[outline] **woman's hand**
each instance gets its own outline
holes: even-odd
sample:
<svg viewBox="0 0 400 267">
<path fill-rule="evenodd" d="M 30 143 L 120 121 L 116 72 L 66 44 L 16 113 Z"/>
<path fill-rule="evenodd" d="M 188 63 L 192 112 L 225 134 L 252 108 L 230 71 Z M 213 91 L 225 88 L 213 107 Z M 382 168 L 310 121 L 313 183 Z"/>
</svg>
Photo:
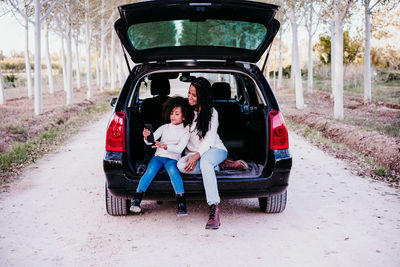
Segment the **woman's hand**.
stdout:
<svg viewBox="0 0 400 267">
<path fill-rule="evenodd" d="M 151 147 L 154 148 L 162 148 L 166 150 L 167 150 L 168 146 L 167 148 L 167 145 L 162 143 L 158 141 L 155 141 L 155 144 Z"/>
<path fill-rule="evenodd" d="M 187 163 L 184 168 L 183 168 L 185 172 L 191 172 L 195 167 L 197 163 L 197 162 L 200 158 L 200 155 L 197 151 L 196 153 L 192 155 L 187 157 L 185 160 Z"/>
<path fill-rule="evenodd" d="M 147 129 L 145 127 L 142 133 L 146 141 L 147 141 L 147 138 L 150 134 L 151 132 Z"/>
</svg>

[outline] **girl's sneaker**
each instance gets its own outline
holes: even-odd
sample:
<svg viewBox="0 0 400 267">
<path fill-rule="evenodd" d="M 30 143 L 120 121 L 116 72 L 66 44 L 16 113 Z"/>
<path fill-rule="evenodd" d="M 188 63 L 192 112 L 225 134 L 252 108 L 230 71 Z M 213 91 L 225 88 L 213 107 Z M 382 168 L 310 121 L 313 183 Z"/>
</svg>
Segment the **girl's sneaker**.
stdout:
<svg viewBox="0 0 400 267">
<path fill-rule="evenodd" d="M 181 194 L 177 194 L 176 197 L 177 202 L 178 206 L 177 211 L 177 216 L 183 216 L 187 215 L 186 199 L 183 193 Z"/>
<path fill-rule="evenodd" d="M 143 192 L 142 191 L 134 194 L 134 199 L 132 199 L 130 210 L 133 213 L 140 213 L 142 210 L 140 206 L 140 204 L 142 200 L 143 196 Z"/>
</svg>

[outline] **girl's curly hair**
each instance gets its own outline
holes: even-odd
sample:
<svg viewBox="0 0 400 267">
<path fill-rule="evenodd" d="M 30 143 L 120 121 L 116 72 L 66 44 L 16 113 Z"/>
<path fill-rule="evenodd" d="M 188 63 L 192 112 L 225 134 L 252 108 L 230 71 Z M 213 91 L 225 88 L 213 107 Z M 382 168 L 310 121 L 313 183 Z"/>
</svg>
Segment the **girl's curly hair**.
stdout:
<svg viewBox="0 0 400 267">
<path fill-rule="evenodd" d="M 163 105 L 163 116 L 165 121 L 170 122 L 170 115 L 174 108 L 177 107 L 181 107 L 183 120 L 184 127 L 191 124 L 193 120 L 194 116 L 193 110 L 190 106 L 187 99 L 184 98 L 179 96 L 174 96 L 176 97 L 171 97 L 164 102 Z"/>
</svg>

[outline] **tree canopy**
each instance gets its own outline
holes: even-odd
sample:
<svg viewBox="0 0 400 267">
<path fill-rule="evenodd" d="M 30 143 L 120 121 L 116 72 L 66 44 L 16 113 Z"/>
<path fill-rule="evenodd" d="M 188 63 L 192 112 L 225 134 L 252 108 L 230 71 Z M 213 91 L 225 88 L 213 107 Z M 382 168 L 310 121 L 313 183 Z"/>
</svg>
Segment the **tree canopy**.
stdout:
<svg viewBox="0 0 400 267">
<path fill-rule="evenodd" d="M 362 44 L 362 40 L 359 38 L 350 37 L 349 32 L 345 31 L 343 34 L 343 50 L 344 54 L 343 61 L 344 64 L 356 63 L 362 57 L 361 52 Z M 320 61 L 324 64 L 331 64 L 331 36 L 327 34 L 320 36 L 318 43 L 314 45 L 314 50 L 319 51 L 319 57 Z"/>
</svg>

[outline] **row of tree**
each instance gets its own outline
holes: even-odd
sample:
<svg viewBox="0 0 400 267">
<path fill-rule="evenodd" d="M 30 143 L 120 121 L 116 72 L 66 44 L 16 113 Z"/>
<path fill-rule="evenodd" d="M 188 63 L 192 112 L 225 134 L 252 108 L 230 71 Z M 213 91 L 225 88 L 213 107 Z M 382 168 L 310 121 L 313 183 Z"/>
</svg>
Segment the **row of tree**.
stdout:
<svg viewBox="0 0 400 267">
<path fill-rule="evenodd" d="M 42 29 L 44 33 L 45 54 L 50 94 L 55 92 L 49 49 L 49 31 L 58 35 L 61 42 L 61 52 L 64 88 L 67 96 L 66 105 L 73 104 L 73 42 L 75 46 L 75 55 L 76 87 L 81 88 L 81 61 L 79 45 L 82 41 L 85 45 L 87 98 L 91 98 L 93 94 L 91 57 L 95 57 L 96 65 L 96 81 L 102 91 L 105 89 L 106 79 L 106 62 L 111 61 L 107 68 L 111 74 L 111 88 L 115 89 L 117 80 L 121 83 L 126 75 L 126 68 L 122 68 L 122 48 L 117 50 L 115 46 L 116 42 L 115 33 L 112 26 L 117 17 L 117 6 L 125 3 L 124 1 L 86 0 L 73 1 L 45 0 L 9 0 L 1 2 L 1 6 L 3 10 L 7 9 L 15 14 L 25 28 L 25 56 L 28 98 L 34 98 L 34 110 L 36 115 L 43 114 L 42 95 L 41 56 L 42 38 Z M 34 28 L 34 58 L 34 87 L 32 83 L 32 77 L 29 59 L 29 28 L 31 24 Z M 4 92 L 4 85 L 0 83 L 0 103 L 5 103 Z M 100 51 L 97 50 L 100 44 Z M 106 45 L 110 45 L 109 50 Z"/>
<path fill-rule="evenodd" d="M 51 64 L 48 46 L 48 35 L 49 31 L 56 33 L 60 38 L 62 46 L 62 65 L 64 81 L 64 87 L 67 94 L 67 104 L 72 104 L 73 100 L 72 59 L 72 40 L 74 40 L 76 56 L 77 87 L 80 87 L 80 53 L 78 49 L 78 43 L 84 40 L 86 60 L 86 82 L 88 90 L 87 97 L 90 98 L 93 94 L 91 79 L 92 66 L 90 58 L 94 55 L 96 62 L 96 78 L 101 90 L 105 89 L 105 64 L 107 56 L 111 59 L 111 87 L 115 88 L 116 78 L 116 60 L 119 60 L 118 69 L 120 80 L 122 75 L 122 48 L 119 49 L 119 56 L 115 56 L 115 32 L 112 26 L 117 17 L 117 11 L 116 6 L 123 4 L 122 0 L 107 1 L 103 0 L 7 0 L 7 7 L 24 20 L 23 24 L 26 30 L 25 40 L 26 46 L 25 52 L 28 87 L 28 96 L 32 97 L 33 91 L 35 102 L 35 114 L 42 114 L 41 68 L 36 66 L 41 66 L 41 29 L 45 31 L 46 62 L 49 79 L 50 93 L 54 93 L 54 82 L 52 81 Z M 358 12 L 355 0 L 333 0 L 329 1 L 317 0 L 275 0 L 274 2 L 282 7 L 276 16 L 282 26 L 279 35 L 279 56 L 278 87 L 282 86 L 282 46 L 282 31 L 290 26 L 292 37 L 291 51 L 292 56 L 291 73 L 292 85 L 295 89 L 296 95 L 296 107 L 301 109 L 305 107 L 304 103 L 299 52 L 298 28 L 304 24 L 308 34 L 308 75 L 307 92 L 313 92 L 313 49 L 312 40 L 318 26 L 322 23 L 328 24 L 331 30 L 330 37 L 330 55 L 332 90 L 334 101 L 334 118 L 343 119 L 343 76 L 344 42 L 348 36 L 343 30 L 346 20 L 351 21 L 352 12 Z M 181 26 L 181 36 L 177 41 L 183 44 L 193 44 L 193 37 L 202 36 L 208 40 L 194 40 L 198 43 L 203 41 L 237 47 L 248 47 L 240 41 L 252 37 L 256 41 L 260 31 L 249 24 L 237 25 L 232 25 L 227 22 L 213 22 L 218 36 L 210 34 L 193 35 L 200 30 L 196 24 L 186 21 Z M 372 98 L 371 87 L 371 65 L 370 61 L 371 19 L 372 12 L 379 7 L 380 11 L 392 8 L 397 2 L 393 0 L 362 0 L 362 5 L 365 16 L 364 93 L 365 100 L 371 102 Z M 153 28 L 149 30 L 156 31 L 162 29 L 166 32 L 161 39 L 152 40 L 146 36 L 142 36 L 148 29 L 146 24 L 142 24 L 130 30 L 129 34 L 134 35 L 134 45 L 139 48 L 174 45 L 175 39 L 169 38 L 177 32 L 176 25 L 171 24 Z M 31 23 L 35 28 L 35 85 L 32 91 L 29 57 L 29 44 L 28 29 Z M 236 27 L 242 27 L 245 35 L 235 38 L 224 38 L 219 28 L 223 27 L 227 35 L 231 36 L 237 31 Z M 0 101 L 4 101 L 3 86 L 0 82 Z M 230 39 L 234 43 L 225 44 L 224 39 Z M 105 47 L 110 44 L 110 50 Z"/>
<path fill-rule="evenodd" d="M 290 23 L 292 35 L 292 68 L 291 72 L 292 84 L 296 92 L 296 107 L 300 109 L 304 108 L 304 102 L 301 75 L 301 69 L 299 63 L 299 55 L 298 26 L 304 25 L 308 33 L 308 79 L 307 88 L 308 92 L 312 92 L 313 84 L 313 54 L 312 39 L 319 24 L 322 23 L 328 24 L 331 30 L 331 34 L 329 38 L 330 49 L 329 62 L 331 65 L 331 82 L 332 92 L 334 99 L 334 117 L 338 119 L 343 119 L 343 72 L 344 58 L 348 59 L 358 53 L 357 51 L 345 56 L 344 49 L 344 45 L 349 45 L 349 34 L 343 31 L 345 21 L 351 22 L 353 13 L 359 11 L 360 7 L 356 5 L 356 0 L 334 0 L 330 1 L 314 0 L 285 0 L 274 2 L 282 7 L 278 14 L 278 17 L 284 30 Z M 387 27 L 391 25 L 400 25 L 395 19 L 386 17 L 388 12 L 394 8 L 398 2 L 393 0 L 362 0 L 361 4 L 364 15 L 364 26 L 365 30 L 364 35 L 365 44 L 364 61 L 364 99 L 367 103 L 372 101 L 371 79 L 371 17 L 375 9 L 381 29 L 373 29 L 380 35 L 384 35 L 383 32 L 387 32 Z M 282 57 L 280 55 L 278 78 L 278 87 L 281 87 Z M 279 51 L 282 50 L 281 34 L 280 36 Z M 321 42 L 327 41 L 327 38 L 321 40 Z"/>
</svg>

